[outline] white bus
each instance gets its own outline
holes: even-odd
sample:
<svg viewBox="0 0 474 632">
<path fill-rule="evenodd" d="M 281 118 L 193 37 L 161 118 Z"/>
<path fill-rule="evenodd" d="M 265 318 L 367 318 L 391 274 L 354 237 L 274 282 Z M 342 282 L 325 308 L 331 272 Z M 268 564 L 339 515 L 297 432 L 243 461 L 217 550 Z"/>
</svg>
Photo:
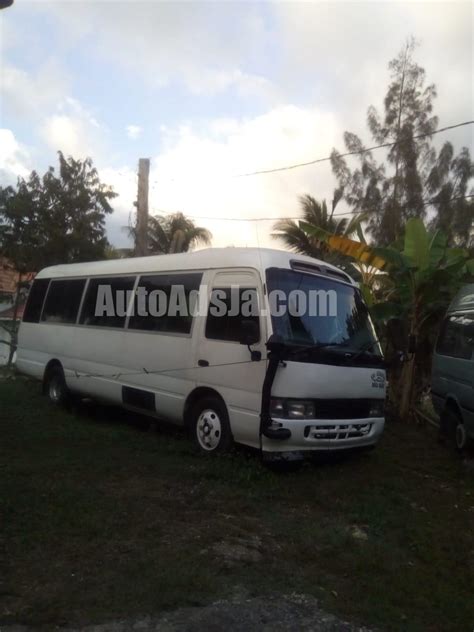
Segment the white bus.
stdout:
<svg viewBox="0 0 474 632">
<path fill-rule="evenodd" d="M 207 453 L 228 449 L 235 442 L 260 449 L 266 455 L 302 456 L 313 452 L 375 446 L 384 428 L 385 373 L 382 354 L 366 307 L 356 283 L 345 272 L 322 261 L 274 249 L 213 248 L 190 253 L 53 266 L 40 271 L 32 285 L 19 334 L 17 365 L 19 371 L 42 380 L 45 392 L 54 403 L 63 403 L 73 394 L 114 404 L 189 427 L 199 449 Z M 159 292 L 170 299 L 174 287 L 182 288 L 189 305 L 192 292 L 199 292 L 206 308 L 182 312 L 138 313 L 137 296 Z M 212 298 L 217 292 L 227 308 L 236 296 L 240 309 L 216 315 Z M 114 314 L 100 312 L 110 295 L 128 297 Z M 309 301 L 320 298 L 319 313 L 311 314 L 291 303 Z M 243 303 L 247 294 L 258 303 L 258 313 L 244 314 Z"/>
</svg>

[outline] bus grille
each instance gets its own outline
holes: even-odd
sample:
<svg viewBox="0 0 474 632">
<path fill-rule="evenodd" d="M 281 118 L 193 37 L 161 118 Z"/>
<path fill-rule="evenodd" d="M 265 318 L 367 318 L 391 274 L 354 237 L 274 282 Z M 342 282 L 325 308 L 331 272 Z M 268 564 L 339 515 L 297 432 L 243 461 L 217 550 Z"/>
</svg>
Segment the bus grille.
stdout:
<svg viewBox="0 0 474 632">
<path fill-rule="evenodd" d="M 349 398 L 345 399 L 317 399 L 313 400 L 315 405 L 316 417 L 319 419 L 362 419 L 369 417 L 369 413 L 371 406 L 373 400 L 366 398 Z"/>
<path fill-rule="evenodd" d="M 370 432 L 372 428 L 373 423 L 355 424 L 335 424 L 330 425 L 322 423 L 305 426 L 304 437 L 308 439 L 317 440 L 342 440 L 367 436 Z"/>
</svg>

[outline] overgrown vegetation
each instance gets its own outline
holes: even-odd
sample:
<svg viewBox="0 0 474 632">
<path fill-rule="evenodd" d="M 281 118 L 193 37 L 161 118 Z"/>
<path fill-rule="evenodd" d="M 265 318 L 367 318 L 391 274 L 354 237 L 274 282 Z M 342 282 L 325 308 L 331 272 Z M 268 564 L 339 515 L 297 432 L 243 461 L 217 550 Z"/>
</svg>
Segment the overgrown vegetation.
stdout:
<svg viewBox="0 0 474 632">
<path fill-rule="evenodd" d="M 27 180 L 20 177 L 16 187 L 0 187 L 0 251 L 19 273 L 36 272 L 47 266 L 63 263 L 74 263 L 105 258 L 108 243 L 105 232 L 105 218 L 113 211 L 110 202 L 116 195 L 111 188 L 101 182 L 97 171 L 89 158 L 83 161 L 65 157 L 59 152 L 59 169 L 57 173 L 52 166 L 41 178 L 34 170 Z"/>
<path fill-rule="evenodd" d="M 178 606 L 203 604 L 235 593 L 253 595 L 299 592 L 318 596 L 325 609 L 384 630 L 469 630 L 474 625 L 474 606 L 471 591 L 474 579 L 474 477 L 457 458 L 438 445 L 431 430 L 390 424 L 380 446 L 370 454 L 335 462 L 307 464 L 300 472 L 282 476 L 263 469 L 256 454 L 244 450 L 213 460 L 196 454 L 188 440 L 177 430 L 144 431 L 144 422 L 114 409 L 86 408 L 67 413 L 52 407 L 40 394 L 40 384 L 18 380 L 0 381 L 0 461 L 2 468 L 0 487 L 3 559 L 0 596 L 0 624 L 16 622 L 38 625 L 78 624 L 153 613 Z M 257 558 L 231 562 L 221 553 L 234 541 L 247 542 L 259 552 Z"/>
<path fill-rule="evenodd" d="M 324 199 L 321 203 L 310 195 L 305 195 L 300 198 L 300 205 L 302 212 L 302 220 L 307 224 L 325 230 L 331 234 L 350 237 L 360 229 L 364 216 L 355 216 L 351 220 L 346 217 L 341 217 L 335 213 L 337 206 L 343 196 L 343 188 L 335 190 L 330 212 Z M 300 221 L 285 219 L 277 222 L 274 227 L 273 237 L 281 241 L 286 247 L 295 252 L 316 258 L 322 259 L 340 267 L 344 267 L 349 263 L 348 258 L 330 248 L 324 241 L 304 230 L 300 225 Z"/>
<path fill-rule="evenodd" d="M 0 324 L 9 333 L 9 340 L 3 342 L 9 346 L 8 366 L 11 365 L 17 346 L 17 336 L 18 326 L 17 315 L 23 292 L 29 287 L 32 276 L 44 267 L 62 263 L 73 263 L 103 259 L 108 256 L 110 246 L 106 237 L 105 222 L 107 215 L 113 212 L 110 202 L 116 195 L 111 188 L 101 182 L 97 171 L 90 157 L 82 161 L 64 157 L 59 151 L 59 172 L 52 167 L 41 177 L 34 170 L 27 180 L 19 176 L 16 188 L 11 186 L 0 187 L 0 254 L 19 276 L 14 301 L 14 312 L 12 322 Z"/>
<path fill-rule="evenodd" d="M 211 245 L 212 233 L 208 230 L 202 227 L 196 225 L 194 221 L 181 212 L 176 212 L 165 215 L 153 215 L 148 217 L 148 232 L 147 236 L 148 250 L 148 254 L 153 255 L 184 253 L 199 245 Z M 137 232 L 136 227 L 130 219 L 130 224 L 126 229 L 130 237 L 136 241 Z M 130 249 L 129 253 L 130 257 L 134 255 L 134 249 Z"/>
<path fill-rule="evenodd" d="M 335 250 L 371 268 L 385 272 L 385 276 L 371 277 L 372 285 L 363 289 L 372 313 L 380 325 L 391 325 L 386 332 L 386 344 L 403 351 L 406 355 L 405 362 L 399 374 L 391 372 L 391 391 L 393 398 L 398 404 L 400 418 L 407 418 L 429 379 L 429 370 L 436 331 L 450 301 L 462 283 L 474 278 L 474 259 L 470 259 L 468 251 L 460 248 L 448 248 L 448 237 L 440 229 L 429 234 L 421 219 L 413 218 L 407 222 L 403 241 L 397 241 L 391 247 L 379 248 L 344 237 L 332 235 L 328 232 L 301 221 L 301 229 L 321 240 Z M 397 332 L 395 340 L 393 334 L 393 329 Z"/>
<path fill-rule="evenodd" d="M 351 211 L 367 213 L 368 229 L 377 245 L 388 245 L 402 237 L 405 224 L 410 218 L 418 218 L 430 223 L 433 229 L 443 229 L 451 245 L 472 247 L 474 211 L 473 188 L 469 186 L 474 174 L 474 168 L 468 148 L 464 146 L 456 157 L 451 143 L 446 141 L 438 152 L 432 136 L 439 126 L 438 118 L 434 113 L 434 102 L 437 93 L 435 84 L 426 85 L 424 69 L 417 64 L 414 57 L 417 43 L 411 38 L 398 56 L 389 63 L 390 81 L 386 92 L 382 115 L 373 105 L 368 108 L 367 121 L 370 134 L 375 145 L 394 143 L 387 151 L 385 159 L 376 160 L 374 152 L 368 151 L 359 137 L 349 131 L 344 134 L 345 149 L 349 152 L 363 152 L 354 157 L 361 165 L 353 170 L 335 148 L 332 154 L 332 167 L 339 186 L 344 188 L 344 198 Z"/>
<path fill-rule="evenodd" d="M 370 307 L 389 357 L 395 350 L 404 354 L 405 366 L 393 365 L 389 377 L 394 402 L 402 419 L 409 418 L 422 393 L 429 385 L 432 350 L 443 315 L 460 284 L 474 280 L 473 251 L 474 190 L 471 185 L 474 174 L 474 166 L 468 149 L 464 146 L 456 156 L 451 142 L 445 142 L 438 151 L 432 137 L 438 128 L 438 118 L 434 115 L 435 85 L 425 83 L 425 71 L 415 61 L 416 42 L 411 38 L 398 56 L 389 63 L 390 78 L 381 115 L 374 106 L 368 108 L 367 122 L 374 145 L 388 145 L 386 153 L 369 151 L 354 133 L 344 133 L 345 149 L 355 155 L 347 159 L 335 148 L 330 159 L 338 185 L 334 197 L 332 212 L 328 215 L 325 203 L 318 205 L 319 214 L 309 212 L 304 204 L 302 221 L 280 222 L 274 226 L 277 236 L 295 251 L 329 260 L 344 268 L 360 282 L 364 296 Z M 350 222 L 333 213 L 337 202 L 345 202 L 353 217 Z M 349 166 L 354 159 L 360 162 L 355 169 Z M 398 334 L 395 342 L 393 332 Z"/>
</svg>

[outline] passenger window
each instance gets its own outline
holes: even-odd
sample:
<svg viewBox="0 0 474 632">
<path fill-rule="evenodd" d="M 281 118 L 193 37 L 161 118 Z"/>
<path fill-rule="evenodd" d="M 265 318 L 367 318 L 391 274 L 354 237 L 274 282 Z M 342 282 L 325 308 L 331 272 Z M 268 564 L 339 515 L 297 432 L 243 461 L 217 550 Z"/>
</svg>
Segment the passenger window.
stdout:
<svg viewBox="0 0 474 632">
<path fill-rule="evenodd" d="M 439 354 L 462 359 L 471 359 L 472 353 L 474 349 L 474 314 L 462 314 L 460 315 L 453 315 L 446 318 L 443 324 L 436 349 Z"/>
<path fill-rule="evenodd" d="M 33 283 L 28 295 L 27 301 L 23 317 L 23 322 L 34 323 L 39 323 L 44 300 L 49 285 L 50 279 L 38 279 L 33 281 Z"/>
<path fill-rule="evenodd" d="M 86 325 L 98 327 L 110 327 L 119 328 L 124 327 L 127 313 L 127 308 L 131 300 L 136 277 L 106 277 L 102 278 L 90 278 L 80 317 L 80 323 Z"/>
<path fill-rule="evenodd" d="M 50 322 L 71 324 L 76 322 L 78 312 L 86 280 L 84 279 L 70 279 L 66 280 L 51 280 L 46 298 L 41 320 L 45 322 Z"/>
<path fill-rule="evenodd" d="M 257 290 L 254 288 L 214 288 L 212 292 L 206 324 L 205 335 L 208 339 L 227 341 L 234 341 L 238 342 L 241 338 L 243 333 L 242 323 L 245 319 L 254 321 L 259 329 L 258 299 Z"/>
<path fill-rule="evenodd" d="M 134 301 L 134 309 L 129 321 L 129 329 L 149 331 L 189 334 L 191 330 L 194 306 L 193 301 L 193 291 L 196 301 L 202 277 L 202 273 L 188 273 L 190 274 L 152 275 L 144 276 L 140 278 Z"/>
</svg>

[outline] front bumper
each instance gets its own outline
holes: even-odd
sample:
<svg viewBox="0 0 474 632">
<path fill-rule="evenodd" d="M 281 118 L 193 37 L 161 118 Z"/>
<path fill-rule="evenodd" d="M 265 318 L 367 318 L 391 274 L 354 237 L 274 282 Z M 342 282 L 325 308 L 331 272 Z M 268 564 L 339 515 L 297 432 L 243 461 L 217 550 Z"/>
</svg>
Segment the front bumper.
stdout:
<svg viewBox="0 0 474 632">
<path fill-rule="evenodd" d="M 343 450 L 371 446 L 377 442 L 384 430 L 385 418 L 344 419 L 336 420 L 313 419 L 297 420 L 280 419 L 273 417 L 274 423 L 281 424 L 281 427 L 289 429 L 291 433 L 291 437 L 283 441 L 272 440 L 262 435 L 262 450 L 269 452 L 314 451 Z"/>
</svg>

